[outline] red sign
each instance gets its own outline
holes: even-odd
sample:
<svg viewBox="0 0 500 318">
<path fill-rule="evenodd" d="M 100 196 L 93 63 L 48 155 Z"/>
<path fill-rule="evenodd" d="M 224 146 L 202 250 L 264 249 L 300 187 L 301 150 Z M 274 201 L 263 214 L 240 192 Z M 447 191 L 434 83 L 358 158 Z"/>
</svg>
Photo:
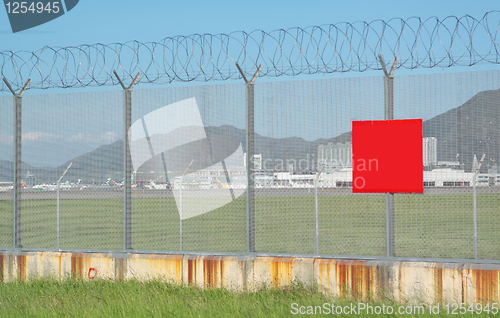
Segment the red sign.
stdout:
<svg viewBox="0 0 500 318">
<path fill-rule="evenodd" d="M 423 193 L 423 186 L 422 119 L 404 120 L 362 121 L 352 121 L 353 171 L 353 193 Z"/>
</svg>

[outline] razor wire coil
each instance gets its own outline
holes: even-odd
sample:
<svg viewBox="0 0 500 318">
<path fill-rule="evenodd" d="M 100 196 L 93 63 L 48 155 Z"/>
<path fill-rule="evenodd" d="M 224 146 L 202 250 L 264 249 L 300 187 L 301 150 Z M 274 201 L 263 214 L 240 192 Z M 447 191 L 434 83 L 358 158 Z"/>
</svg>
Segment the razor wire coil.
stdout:
<svg viewBox="0 0 500 318">
<path fill-rule="evenodd" d="M 70 47 L 45 47 L 36 51 L 0 51 L 0 70 L 15 90 L 19 90 L 28 78 L 33 79 L 30 89 L 60 88 L 117 85 L 119 81 L 112 75 L 115 69 L 122 78 L 133 78 L 138 73 L 142 74 L 140 82 L 162 84 L 177 82 L 200 81 L 204 82 L 237 79 L 241 77 L 236 66 L 236 61 L 250 77 L 259 64 L 264 66 L 259 76 L 273 77 L 342 72 L 380 70 L 381 66 L 377 57 L 380 53 L 385 59 L 400 58 L 397 67 L 407 69 L 462 66 L 470 66 L 482 63 L 500 64 L 500 11 L 491 11 L 479 19 L 467 15 L 462 17 L 449 16 L 441 20 L 435 17 L 424 20 L 416 17 L 405 19 L 395 18 L 388 21 L 378 20 L 370 22 L 341 23 L 303 28 L 280 29 L 270 32 L 258 30 L 249 33 L 241 31 L 224 34 L 195 34 L 187 36 L 168 37 L 158 42 L 146 42 L 132 41 L 124 43 L 83 45 Z M 6 85 L 0 81 L 0 91 L 8 91 Z"/>
</svg>

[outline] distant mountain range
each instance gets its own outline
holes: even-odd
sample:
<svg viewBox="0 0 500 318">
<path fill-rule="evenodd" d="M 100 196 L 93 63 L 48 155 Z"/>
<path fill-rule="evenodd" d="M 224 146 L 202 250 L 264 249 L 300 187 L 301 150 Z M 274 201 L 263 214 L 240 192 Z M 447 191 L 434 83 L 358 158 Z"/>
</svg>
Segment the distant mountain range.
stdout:
<svg viewBox="0 0 500 318">
<path fill-rule="evenodd" d="M 437 151 L 438 161 L 458 161 L 464 165 L 467 171 L 471 170 L 474 155 L 480 158 L 484 152 L 486 156 L 482 171 L 486 171 L 489 165 L 497 165 L 500 161 L 500 90 L 481 91 L 462 105 L 423 122 L 423 137 L 436 137 L 438 142 Z M 56 168 L 48 167 L 33 167 L 23 162 L 22 169 L 22 177 L 26 176 L 28 172 L 36 177 L 36 183 L 52 183 L 57 181 L 70 162 L 74 162 L 63 181 L 80 179 L 86 183 L 102 183 L 108 175 L 120 176 L 123 169 L 123 142 L 119 140 L 111 144 L 101 146 L 95 150 L 75 158 Z M 312 141 L 307 141 L 299 137 L 277 138 L 255 135 L 255 154 L 262 154 L 262 159 L 266 161 L 266 169 L 284 168 L 278 164 L 289 160 L 315 162 L 319 145 L 329 143 L 340 143 L 351 142 L 351 132 L 347 132 L 338 136 L 328 139 L 319 139 Z M 245 130 L 226 125 L 217 127 L 209 127 L 205 128 L 207 136 L 224 135 L 237 138 L 245 149 L 246 144 Z M 0 161 L 0 181 L 13 181 L 13 166 L 11 161 Z M 142 169 L 146 171 L 151 167 L 146 164 Z M 207 153 L 198 156 L 211 156 Z"/>
<path fill-rule="evenodd" d="M 37 183 L 55 183 L 59 178 L 71 162 L 73 163 L 70 169 L 61 182 L 68 180 L 75 181 L 79 179 L 86 183 L 104 183 L 106 174 L 116 173 L 123 170 L 123 141 L 117 141 L 111 144 L 102 146 L 93 151 L 77 157 L 58 167 L 35 167 L 25 163 L 22 164 L 22 177 L 24 178 L 29 174 L 35 177 Z M 0 181 L 13 181 L 13 163 L 9 161 L 0 160 Z"/>
<path fill-rule="evenodd" d="M 480 159 L 483 153 L 486 155 L 482 171 L 485 171 L 489 165 L 498 165 L 500 162 L 500 90 L 481 91 L 459 107 L 455 108 L 428 120 L 423 123 L 423 133 L 424 137 L 436 137 L 438 142 L 437 149 L 438 161 L 458 161 L 465 164 L 466 170 L 471 170 L 474 154 Z"/>
</svg>

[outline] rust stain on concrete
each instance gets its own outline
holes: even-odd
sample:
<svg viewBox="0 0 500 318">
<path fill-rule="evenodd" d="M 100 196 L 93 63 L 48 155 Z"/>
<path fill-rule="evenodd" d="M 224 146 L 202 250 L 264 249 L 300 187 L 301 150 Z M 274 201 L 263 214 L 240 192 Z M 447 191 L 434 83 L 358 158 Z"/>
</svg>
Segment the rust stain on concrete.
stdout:
<svg viewBox="0 0 500 318">
<path fill-rule="evenodd" d="M 472 275 L 473 283 L 475 287 L 475 295 L 476 301 L 481 303 L 485 303 L 492 300 L 498 300 L 498 296 L 499 271 L 487 270 L 473 270 Z"/>
<path fill-rule="evenodd" d="M 462 269 L 462 303 L 466 303 L 467 301 L 467 293 L 468 287 L 467 289 L 468 281 L 468 270 L 466 269 Z"/>
<path fill-rule="evenodd" d="M 353 297 L 366 300 L 373 298 L 376 294 L 377 286 L 385 286 L 385 282 L 379 282 L 380 279 L 385 280 L 384 275 L 381 275 L 379 266 L 368 265 L 367 261 L 347 260 L 338 260 L 333 259 L 329 260 L 318 260 L 318 275 L 319 283 L 326 287 L 331 292 L 336 293 L 338 288 L 338 297 Z M 331 280 L 335 277 L 335 281 Z"/>
<path fill-rule="evenodd" d="M 437 302 L 442 303 L 443 297 L 443 268 L 441 267 L 435 267 L 434 270 L 434 284 L 435 298 Z"/>
<path fill-rule="evenodd" d="M 182 277 L 187 278 L 187 283 L 216 288 L 223 287 L 230 282 L 239 282 L 244 285 L 237 288 L 267 284 L 276 287 L 282 287 L 293 283 L 294 277 L 305 278 L 304 283 L 317 283 L 328 291 L 338 297 L 352 297 L 367 300 L 382 296 L 404 297 L 413 291 L 413 281 L 426 282 L 422 287 L 431 302 L 440 303 L 445 299 L 462 299 L 462 302 L 489 303 L 500 301 L 500 265 L 489 266 L 445 263 L 399 262 L 381 262 L 354 260 L 324 259 L 314 259 L 313 268 L 310 261 L 303 258 L 283 257 L 254 257 L 238 259 L 238 266 L 234 266 L 235 257 L 215 256 L 200 256 L 196 257 L 177 255 L 171 256 L 154 255 L 150 258 L 144 254 L 121 257 L 115 257 L 100 253 L 61 253 L 57 254 L 40 252 L 21 253 L 0 253 L 0 281 L 17 279 L 25 281 L 30 277 L 58 273 L 61 278 L 67 256 L 71 261 L 70 276 L 74 279 L 85 279 L 90 276 L 88 272 L 92 266 L 99 275 L 110 275 L 117 279 L 124 279 L 128 277 L 148 277 L 147 273 L 153 273 L 152 277 L 160 276 L 182 282 Z M 129 259 L 142 259 L 135 265 L 129 265 Z M 311 270 L 318 271 L 316 276 L 308 274 Z"/>
<path fill-rule="evenodd" d="M 351 261 L 341 260 L 336 261 L 337 280 L 339 288 L 340 297 L 350 296 L 359 297 L 367 296 L 368 287 L 370 284 L 370 271 L 366 261 L 361 261 L 353 260 Z"/>
<path fill-rule="evenodd" d="M 330 266 L 330 262 L 325 262 L 324 260 L 320 260 L 318 263 L 318 278 L 319 282 L 318 283 L 324 287 L 330 292 L 332 292 L 331 287 L 332 283 L 331 278 L 332 278 L 331 274 L 332 266 Z M 323 272 L 326 272 L 326 277 L 323 276 Z"/>
<path fill-rule="evenodd" d="M 4 255 L 2 254 L 0 254 L 0 282 L 4 282 Z"/>
<path fill-rule="evenodd" d="M 345 297 L 348 291 L 349 287 L 348 283 L 349 279 L 349 272 L 345 265 L 337 263 L 336 266 L 337 279 L 339 290 L 339 296 L 341 297 Z"/>
<path fill-rule="evenodd" d="M 361 298 L 366 299 L 369 297 L 370 289 L 370 267 L 362 265 L 352 265 L 350 267 L 352 272 L 351 277 L 352 293 L 355 298 Z"/>
<path fill-rule="evenodd" d="M 196 260 L 187 259 L 188 267 L 188 284 L 195 284 L 196 282 Z"/>
<path fill-rule="evenodd" d="M 84 273 L 85 269 L 84 266 L 84 262 L 85 258 L 83 254 L 79 253 L 72 253 L 71 256 L 71 278 L 76 279 L 82 279 L 84 278 L 86 273 Z"/>
<path fill-rule="evenodd" d="M 63 277 L 61 276 L 62 272 L 62 253 L 59 253 L 58 258 L 58 267 L 59 265 L 58 271 L 59 275 L 58 276 L 60 280 Z"/>
<path fill-rule="evenodd" d="M 335 287 L 331 285 L 335 282 L 332 282 L 332 269 L 334 269 L 333 275 L 336 275 L 337 271 L 336 270 L 336 262 L 335 260 L 325 259 L 317 259 L 318 267 L 318 275 L 319 283 L 322 284 L 326 285 L 326 289 L 331 293 L 335 293 L 337 291 L 331 290 L 332 286 L 335 289 Z M 326 277 L 322 276 L 325 271 L 326 273 Z"/>
<path fill-rule="evenodd" d="M 277 287 L 292 283 L 292 265 L 295 258 L 273 257 L 268 260 L 271 262 L 271 271 L 272 283 L 274 287 Z"/>
<path fill-rule="evenodd" d="M 17 258 L 17 262 L 18 278 L 22 281 L 26 281 L 26 255 L 18 255 Z"/>
<path fill-rule="evenodd" d="M 326 276 L 328 287 L 330 290 L 331 280 L 331 268 L 332 270 L 331 266 L 326 266 Z M 320 272 L 321 274 L 321 271 Z"/>
<path fill-rule="evenodd" d="M 176 273 L 178 274 L 177 279 L 178 279 L 177 282 L 181 283 L 183 278 L 182 267 L 182 259 L 180 256 L 177 260 L 176 258 Z"/>
<path fill-rule="evenodd" d="M 219 257 L 208 256 L 203 259 L 204 285 L 212 287 L 219 287 L 223 286 L 223 260 Z"/>
</svg>

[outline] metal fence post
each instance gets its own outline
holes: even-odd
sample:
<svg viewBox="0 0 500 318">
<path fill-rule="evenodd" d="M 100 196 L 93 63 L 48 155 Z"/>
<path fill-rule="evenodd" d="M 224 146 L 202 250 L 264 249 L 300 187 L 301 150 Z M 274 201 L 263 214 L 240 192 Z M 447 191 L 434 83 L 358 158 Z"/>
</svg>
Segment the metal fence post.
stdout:
<svg viewBox="0 0 500 318">
<path fill-rule="evenodd" d="M 60 246 L 60 182 L 64 176 L 70 168 L 71 167 L 73 162 L 71 162 L 58 180 L 57 183 L 57 230 L 57 250 L 60 251 L 61 251 Z"/>
<path fill-rule="evenodd" d="M 124 182 L 123 180 L 124 193 L 124 250 L 132 250 L 132 223 L 131 200 L 131 172 L 132 168 L 128 134 L 129 129 L 131 125 L 132 94 L 132 89 L 136 84 L 140 77 L 140 72 L 136 75 L 131 84 L 126 88 L 116 72 L 117 71 L 113 71 L 123 89 L 124 95 L 124 130 L 123 134 L 124 142 Z"/>
<path fill-rule="evenodd" d="M 27 89 L 31 82 L 29 78 L 19 93 L 17 95 L 10 84 L 4 76 L 3 80 L 11 92 L 14 96 L 14 121 L 13 144 L 14 155 L 13 162 L 14 179 L 13 186 L 13 211 L 14 215 L 13 230 L 13 244 L 15 248 L 22 248 L 21 241 L 21 198 L 22 178 L 21 173 L 22 165 L 22 153 L 21 155 L 22 145 L 22 96 Z"/>
<path fill-rule="evenodd" d="M 254 84 L 262 68 L 261 64 L 249 82 L 248 81 L 238 63 L 235 63 L 245 82 L 246 92 L 246 163 L 247 185 L 246 207 L 247 215 L 247 252 L 255 252 L 255 205 L 254 182 L 254 105 Z"/>
<path fill-rule="evenodd" d="M 484 153 L 477 167 L 474 172 L 472 180 L 473 190 L 473 216 L 474 238 L 474 259 L 478 259 L 478 242 L 477 221 L 477 205 L 476 192 L 477 176 L 486 155 Z"/>
<path fill-rule="evenodd" d="M 316 175 L 314 180 L 315 194 L 315 203 L 316 233 L 316 254 L 320 255 L 319 244 L 319 212 L 318 193 L 318 189 L 317 191 L 318 185 L 319 177 L 326 163 L 325 161 L 321 167 L 317 174 Z"/>
<path fill-rule="evenodd" d="M 183 215 L 182 196 L 183 178 L 188 171 L 190 167 L 193 164 L 194 160 L 193 158 L 185 170 L 180 179 L 179 197 L 180 201 L 179 207 L 180 221 L 180 251 L 183 251 Z"/>
<path fill-rule="evenodd" d="M 386 67 L 381 55 L 378 55 L 384 74 L 384 120 L 394 120 L 393 89 L 394 74 L 399 59 L 395 57 L 391 70 L 388 73 Z M 386 213 L 386 256 L 391 257 L 395 257 L 395 244 L 394 221 L 394 193 L 386 193 L 385 197 Z"/>
</svg>

